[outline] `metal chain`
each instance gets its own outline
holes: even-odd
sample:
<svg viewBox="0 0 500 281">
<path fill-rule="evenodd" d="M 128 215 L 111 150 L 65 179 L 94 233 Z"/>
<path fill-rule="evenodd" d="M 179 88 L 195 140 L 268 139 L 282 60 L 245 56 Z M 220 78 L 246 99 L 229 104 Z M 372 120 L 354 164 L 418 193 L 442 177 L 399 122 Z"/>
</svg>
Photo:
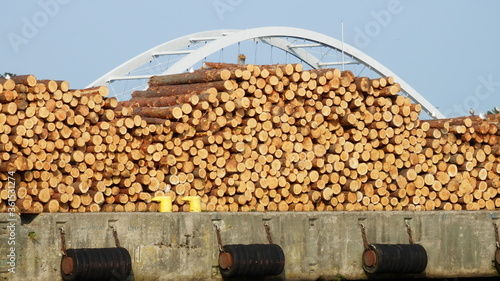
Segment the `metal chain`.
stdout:
<svg viewBox="0 0 500 281">
<path fill-rule="evenodd" d="M 410 244 L 414 244 L 414 241 L 412 236 L 412 232 L 411 228 L 407 222 L 406 221 L 406 226 L 407 232 L 409 236 L 409 240 Z"/>
<path fill-rule="evenodd" d="M 63 253 L 64 256 L 67 256 L 66 247 L 65 235 L 64 228 L 62 227 L 60 227 L 61 243 L 61 249 Z"/>
<path fill-rule="evenodd" d="M 265 231 L 266 229 L 267 238 L 269 242 L 269 244 L 273 244 L 272 237 L 271 238 L 270 228 L 268 224 L 266 223 L 264 223 Z"/>
<path fill-rule="evenodd" d="M 216 233 L 217 242 L 219 247 L 219 251 L 222 253 L 225 252 L 223 246 L 220 234 L 220 229 L 218 225 L 216 224 L 214 224 L 214 226 Z"/>
<path fill-rule="evenodd" d="M 361 229 L 362 237 L 365 249 L 368 250 L 370 250 L 369 243 L 367 242 L 365 229 L 364 225 L 360 223 L 359 225 Z"/>
<path fill-rule="evenodd" d="M 120 247 L 120 243 L 118 237 L 116 229 L 114 226 L 110 226 L 111 230 L 112 229 L 115 242 L 116 247 L 118 248 Z"/>
</svg>

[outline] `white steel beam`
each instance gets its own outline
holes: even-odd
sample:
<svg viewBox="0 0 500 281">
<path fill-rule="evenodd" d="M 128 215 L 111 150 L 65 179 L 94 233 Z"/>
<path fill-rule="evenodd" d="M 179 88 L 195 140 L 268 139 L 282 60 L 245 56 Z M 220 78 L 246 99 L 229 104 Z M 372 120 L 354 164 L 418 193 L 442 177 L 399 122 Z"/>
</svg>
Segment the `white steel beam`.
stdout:
<svg viewBox="0 0 500 281">
<path fill-rule="evenodd" d="M 321 68 L 330 64 L 321 61 L 304 49 L 309 48 L 315 44 L 331 48 L 343 53 L 365 65 L 369 66 L 373 71 L 382 76 L 392 76 L 401 86 L 401 91 L 414 102 L 421 104 L 423 110 L 434 118 L 444 118 L 443 114 L 406 82 L 379 62 L 352 46 L 326 35 L 303 29 L 287 27 L 265 27 L 242 30 L 218 30 L 198 33 L 185 36 L 168 42 L 151 49 L 119 66 L 88 86 L 104 85 L 113 77 L 124 77 L 133 70 L 146 63 L 157 53 L 177 51 L 186 48 L 195 41 L 206 41 L 206 43 L 180 59 L 161 74 L 171 74 L 185 72 L 208 56 L 226 47 L 248 40 L 259 40 L 279 48 L 297 57 L 314 68 Z M 307 40 L 314 43 L 301 46 L 292 44 L 283 38 L 295 38 Z"/>
</svg>

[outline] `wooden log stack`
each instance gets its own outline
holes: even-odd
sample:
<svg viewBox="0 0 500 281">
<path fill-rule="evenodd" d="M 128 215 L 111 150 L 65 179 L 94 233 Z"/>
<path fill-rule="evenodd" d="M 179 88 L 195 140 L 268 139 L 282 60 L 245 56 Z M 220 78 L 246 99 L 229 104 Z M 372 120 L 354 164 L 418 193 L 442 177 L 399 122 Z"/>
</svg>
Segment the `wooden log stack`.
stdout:
<svg viewBox="0 0 500 281">
<path fill-rule="evenodd" d="M 151 77 L 148 90 L 133 92 L 131 100 L 122 102 L 106 97 L 107 89 L 103 87 L 71 91 L 66 81 L 37 80 L 31 75 L 1 80 L 0 147 L 0 210 L 5 212 L 8 198 L 7 172 L 15 170 L 17 199 L 16 206 L 20 212 L 156 211 L 158 207 L 151 199 L 165 194 L 172 197 L 174 211 L 188 211 L 184 196 L 201 196 L 202 210 L 213 211 L 430 210 L 472 210 L 500 208 L 500 184 L 499 115 L 423 121 L 419 119 L 420 105 L 411 103 L 409 98 L 399 95 L 400 87 L 391 77 L 371 79 L 336 69 L 303 70 L 301 64 L 271 65 L 242 65 L 206 63 L 205 68 L 188 73 Z"/>
<path fill-rule="evenodd" d="M 433 191 L 437 194 L 435 199 L 440 209 L 449 210 L 476 210 L 485 209 L 492 210 L 500 208 L 500 196 L 498 196 L 500 185 L 499 177 L 500 171 L 499 161 L 500 157 L 498 140 L 500 124 L 500 115 L 486 115 L 484 119 L 477 116 L 463 117 L 458 118 L 428 121 L 429 130 L 433 134 L 428 134 L 427 141 L 428 145 L 426 154 L 432 163 L 432 171 L 436 180 Z"/>
<path fill-rule="evenodd" d="M 114 98 L 104 98 L 108 93 L 107 88 L 101 87 L 79 90 L 70 90 L 67 81 L 38 80 L 33 75 L 26 75 L 0 80 L 1 96 L 0 133 L 0 175 L 2 187 L 0 191 L 0 211 L 6 212 L 7 201 L 13 201 L 9 198 L 8 181 L 15 182 L 17 196 L 15 203 L 18 211 L 23 213 L 62 212 L 74 211 L 81 212 L 106 210 L 127 211 L 137 211 L 156 210 L 157 206 L 149 202 L 154 191 L 166 187 L 161 172 L 149 168 L 150 162 L 156 155 L 147 153 L 147 145 L 156 135 L 163 134 L 163 125 L 149 125 L 138 116 L 132 116 L 131 110 L 114 111 L 118 101 Z M 148 182 L 148 189 L 144 188 L 141 179 L 154 176 L 156 180 Z M 15 180 L 8 179 L 9 171 Z"/>
</svg>

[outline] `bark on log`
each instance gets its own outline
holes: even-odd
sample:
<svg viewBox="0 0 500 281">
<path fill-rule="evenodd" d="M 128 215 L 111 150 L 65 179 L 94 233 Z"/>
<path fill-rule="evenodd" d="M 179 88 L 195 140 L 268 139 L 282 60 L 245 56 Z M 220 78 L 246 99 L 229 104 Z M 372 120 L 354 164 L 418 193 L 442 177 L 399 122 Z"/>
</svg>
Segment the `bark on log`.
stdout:
<svg viewBox="0 0 500 281">
<path fill-rule="evenodd" d="M 160 86 L 165 85 L 175 85 L 182 84 L 201 83 L 219 81 L 224 81 L 236 78 L 234 74 L 230 71 L 226 69 L 210 69 L 208 70 L 196 70 L 193 72 L 187 73 L 183 73 L 151 77 L 148 83 L 150 87 Z"/>
</svg>

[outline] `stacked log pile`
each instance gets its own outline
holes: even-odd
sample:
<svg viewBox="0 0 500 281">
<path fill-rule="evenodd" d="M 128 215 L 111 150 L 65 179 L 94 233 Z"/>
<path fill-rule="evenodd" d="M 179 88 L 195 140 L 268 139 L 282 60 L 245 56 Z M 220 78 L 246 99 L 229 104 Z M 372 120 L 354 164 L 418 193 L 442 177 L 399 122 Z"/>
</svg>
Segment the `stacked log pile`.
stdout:
<svg viewBox="0 0 500 281">
<path fill-rule="evenodd" d="M 8 203 L 15 202 L 17 211 L 27 213 L 53 212 L 114 210 L 137 211 L 156 210 L 156 204 L 150 204 L 151 193 L 165 186 L 162 172 L 152 168 L 148 160 L 158 156 L 148 154 L 147 143 L 163 134 L 163 125 L 149 125 L 146 121 L 126 110 L 116 111 L 117 102 L 116 98 L 104 98 L 108 93 L 108 88 L 102 87 L 80 90 L 70 90 L 67 81 L 39 80 L 30 75 L 0 80 L 1 96 L 0 131 L 0 149 L 1 153 L 0 174 L 2 185 L 0 192 L 0 211 L 6 212 Z M 9 183 L 15 183 L 16 195 L 13 199 L 9 192 Z"/>
<path fill-rule="evenodd" d="M 6 172 L 14 170 L 18 181 L 16 206 L 20 212 L 111 211 L 156 211 L 157 205 L 151 197 L 167 195 L 173 199 L 174 211 L 188 211 L 184 196 L 201 196 L 202 210 L 216 211 L 428 210 L 500 209 L 499 115 L 488 115 L 485 120 L 475 116 L 441 120 L 419 120 L 420 105 L 399 94 L 400 86 L 390 77 L 371 79 L 336 69 L 303 70 L 301 65 L 241 65 L 206 63 L 207 68 L 188 73 L 151 77 L 148 90 L 134 92 L 130 101 L 120 102 L 106 96 L 106 87 L 71 91 L 64 81 L 37 81 L 33 76 L 20 76 L 0 81 L 3 129 L 0 136 L 2 158 L 0 164 L 2 182 L 6 182 Z M 0 211 L 5 211 L 8 192 L 5 183 L 0 192 Z"/>
<path fill-rule="evenodd" d="M 427 142 L 425 155 L 432 163 L 432 174 L 435 179 L 431 189 L 436 196 L 435 201 L 440 209 L 449 210 L 475 210 L 486 209 L 491 210 L 500 208 L 500 174 L 499 127 L 500 115 L 486 115 L 483 119 L 477 116 L 428 121 Z"/>
</svg>

